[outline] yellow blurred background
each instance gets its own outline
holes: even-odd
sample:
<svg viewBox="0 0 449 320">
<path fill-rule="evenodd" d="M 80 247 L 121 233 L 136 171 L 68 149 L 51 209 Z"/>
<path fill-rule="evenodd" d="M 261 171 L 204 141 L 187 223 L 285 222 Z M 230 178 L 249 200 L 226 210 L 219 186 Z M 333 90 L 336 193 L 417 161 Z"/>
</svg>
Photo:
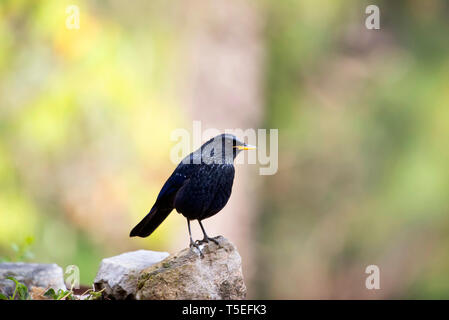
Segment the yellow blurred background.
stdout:
<svg viewBox="0 0 449 320">
<path fill-rule="evenodd" d="M 279 129 L 279 171 L 273 176 L 260 176 L 255 165 L 238 165 L 233 195 L 225 211 L 204 222 L 211 235 L 222 234 L 236 244 L 241 254 L 250 298 L 287 299 L 322 298 L 449 298 L 449 152 L 445 144 L 449 139 L 449 2 L 441 0 L 419 1 L 291 0 L 278 2 L 265 0 L 193 1 L 44 0 L 0 0 L 0 258 L 80 266 L 81 282 L 90 286 L 102 258 L 138 248 L 173 252 L 188 245 L 186 220 L 174 212 L 149 239 L 131 239 L 128 232 L 150 209 L 161 187 L 176 165 L 170 162 L 171 134 L 176 128 L 192 129 L 192 120 L 201 121 L 203 129 L 264 128 Z M 365 289 L 365 268 L 373 263 L 381 269 L 381 290 Z M 381 30 L 365 29 L 365 7 L 377 3 L 381 14 Z M 79 6 L 79 29 L 66 28 L 68 5 Z"/>
</svg>

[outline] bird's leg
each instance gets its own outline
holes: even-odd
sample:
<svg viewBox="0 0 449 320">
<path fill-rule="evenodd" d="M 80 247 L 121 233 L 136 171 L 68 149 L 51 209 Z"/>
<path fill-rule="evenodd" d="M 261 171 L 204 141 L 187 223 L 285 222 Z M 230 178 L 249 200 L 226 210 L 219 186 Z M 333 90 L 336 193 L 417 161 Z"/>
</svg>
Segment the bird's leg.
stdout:
<svg viewBox="0 0 449 320">
<path fill-rule="evenodd" d="M 190 248 L 194 247 L 198 249 L 201 255 L 202 255 L 202 252 L 197 243 L 193 241 L 191 233 L 190 221 L 191 220 L 187 219 L 188 224 L 188 228 L 190 240 L 190 245 L 189 243 Z"/>
<path fill-rule="evenodd" d="M 187 219 L 188 225 L 189 234 L 190 240 L 190 248 L 194 247 L 199 251 L 201 259 L 202 258 L 204 257 L 204 256 L 202 251 L 199 246 L 199 243 L 194 242 L 192 238 L 191 232 L 190 221 L 191 220 Z"/>
<path fill-rule="evenodd" d="M 199 223 L 203 233 L 204 234 L 204 238 L 200 241 L 198 242 L 201 243 L 205 243 L 211 241 L 218 245 L 219 245 L 219 243 L 215 238 L 211 238 L 207 235 L 203 226 L 201 222 L 201 220 L 198 220 Z"/>
</svg>

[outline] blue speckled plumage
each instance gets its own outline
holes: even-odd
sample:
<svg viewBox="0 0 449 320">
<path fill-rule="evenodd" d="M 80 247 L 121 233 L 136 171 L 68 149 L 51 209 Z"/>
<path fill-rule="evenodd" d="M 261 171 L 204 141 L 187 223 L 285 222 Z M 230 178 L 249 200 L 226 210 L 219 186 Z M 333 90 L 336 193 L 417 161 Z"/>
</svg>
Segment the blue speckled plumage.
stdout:
<svg viewBox="0 0 449 320">
<path fill-rule="evenodd" d="M 180 213 L 190 220 L 198 219 L 201 220 L 209 217 L 219 212 L 227 203 L 231 194 L 234 177 L 234 166 L 231 164 L 205 164 L 197 166 L 199 167 L 190 175 L 188 179 L 178 191 L 174 199 L 174 208 Z"/>
<path fill-rule="evenodd" d="M 137 236 L 144 237 L 148 236 L 157 228 L 173 209 L 185 216 L 189 223 L 189 234 L 190 232 L 190 220 L 198 220 L 203 231 L 206 240 L 213 240 L 208 238 L 200 221 L 210 217 L 221 211 L 227 203 L 231 195 L 235 172 L 233 161 L 239 152 L 249 147 L 232 135 L 223 134 L 212 139 L 207 142 L 197 150 L 186 157 L 177 167 L 162 188 L 153 207 L 144 219 L 131 231 L 130 236 Z"/>
</svg>

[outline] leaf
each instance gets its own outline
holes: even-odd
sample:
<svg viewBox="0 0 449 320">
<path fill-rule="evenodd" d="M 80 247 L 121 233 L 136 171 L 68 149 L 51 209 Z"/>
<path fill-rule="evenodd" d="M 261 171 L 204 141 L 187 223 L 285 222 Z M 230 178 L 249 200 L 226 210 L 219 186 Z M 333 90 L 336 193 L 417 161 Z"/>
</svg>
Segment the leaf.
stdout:
<svg viewBox="0 0 449 320">
<path fill-rule="evenodd" d="M 60 300 L 66 298 L 64 299 L 70 300 L 74 297 L 72 297 L 72 292 L 70 291 L 65 291 L 61 289 L 59 289 L 56 293 L 55 291 L 52 287 L 45 292 L 44 296 L 48 297 L 54 300 Z"/>
<path fill-rule="evenodd" d="M 15 243 L 12 243 L 11 246 L 12 250 L 16 253 L 18 253 L 20 250 L 19 246 Z"/>
<path fill-rule="evenodd" d="M 7 276 L 6 279 L 8 279 L 14 282 L 15 282 L 16 285 L 20 283 L 15 279 L 15 278 L 11 276 Z"/>
<path fill-rule="evenodd" d="M 56 300 L 60 300 L 61 299 L 70 292 L 66 291 L 61 290 L 63 289 L 59 289 L 56 296 Z"/>
<path fill-rule="evenodd" d="M 49 297 L 53 299 L 57 299 L 55 298 L 56 296 L 56 294 L 53 288 L 49 288 L 44 294 L 44 296 Z"/>
<path fill-rule="evenodd" d="M 24 284 L 20 283 L 19 282 L 18 289 L 19 299 L 22 300 L 27 300 L 28 298 L 28 289 Z"/>
<path fill-rule="evenodd" d="M 16 294 L 20 295 L 17 297 L 21 300 L 26 300 L 28 297 L 28 288 L 23 284 L 17 281 L 14 277 L 9 276 L 5 278 L 8 279 L 14 282 L 16 285 L 12 298 L 13 301 L 16 297 Z"/>
<path fill-rule="evenodd" d="M 34 238 L 31 236 L 29 236 L 25 238 L 25 245 L 29 246 L 33 244 L 34 242 Z"/>
<path fill-rule="evenodd" d="M 27 250 L 23 255 L 23 259 L 30 260 L 34 258 L 34 254 L 31 251 Z"/>
<path fill-rule="evenodd" d="M 6 296 L 0 293 L 0 300 L 8 300 L 10 299 Z"/>
<path fill-rule="evenodd" d="M 86 299 L 91 300 L 100 300 L 102 297 L 102 291 L 98 292 L 92 291 L 91 293 L 90 291 L 88 298 Z"/>
</svg>

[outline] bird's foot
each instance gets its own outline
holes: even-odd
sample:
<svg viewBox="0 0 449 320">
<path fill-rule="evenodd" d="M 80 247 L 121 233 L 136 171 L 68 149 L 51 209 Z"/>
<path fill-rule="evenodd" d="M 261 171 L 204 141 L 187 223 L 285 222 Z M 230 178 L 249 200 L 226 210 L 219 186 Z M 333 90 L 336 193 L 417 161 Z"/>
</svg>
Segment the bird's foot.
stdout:
<svg viewBox="0 0 449 320">
<path fill-rule="evenodd" d="M 199 252 L 201 257 L 203 257 L 203 254 L 201 249 L 199 245 L 201 244 L 197 242 L 199 241 L 197 241 L 193 242 L 191 239 L 189 247 L 192 249 L 194 246 Z"/>
<path fill-rule="evenodd" d="M 218 236 L 216 237 L 212 237 L 214 238 L 209 237 L 205 237 L 201 240 L 197 240 L 195 243 L 199 245 L 200 244 L 205 243 L 209 243 L 211 241 L 215 243 L 216 245 L 220 246 L 219 241 L 217 239 L 220 237 Z"/>
</svg>

